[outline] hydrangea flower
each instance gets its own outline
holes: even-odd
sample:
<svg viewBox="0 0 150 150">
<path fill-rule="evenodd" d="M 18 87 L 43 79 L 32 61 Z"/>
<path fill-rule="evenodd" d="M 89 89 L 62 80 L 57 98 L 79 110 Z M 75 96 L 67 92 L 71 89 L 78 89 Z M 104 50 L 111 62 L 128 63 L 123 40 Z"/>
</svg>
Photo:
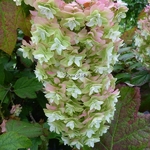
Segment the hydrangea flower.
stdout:
<svg viewBox="0 0 150 150">
<path fill-rule="evenodd" d="M 113 118 L 118 97 L 119 97 L 119 91 L 115 87 L 116 79 L 111 74 L 114 65 L 118 59 L 118 55 L 117 53 L 118 49 L 122 44 L 122 40 L 120 39 L 119 24 L 120 19 L 123 18 L 127 9 L 124 3 L 120 0 L 115 3 L 113 1 L 103 0 L 79 0 L 69 3 L 68 4 L 61 0 L 32 0 L 31 6 L 35 7 L 35 11 L 31 12 L 32 18 L 32 24 L 31 33 L 32 35 L 30 44 L 24 43 L 20 51 L 22 51 L 24 56 L 37 61 L 37 65 L 35 70 L 35 74 L 39 81 L 43 82 L 45 98 L 46 97 L 48 101 L 44 110 L 48 123 L 50 131 L 55 132 L 62 135 L 62 139 L 64 143 L 76 148 L 79 149 L 85 145 L 93 148 L 95 143 L 100 141 L 100 136 L 107 132 L 108 128 L 109 128 L 108 123 L 110 123 Z M 24 0 L 26 4 L 28 0 Z M 147 53 L 149 53 L 149 49 L 147 49 Z"/>
<path fill-rule="evenodd" d="M 150 8 L 150 4 L 145 7 L 145 16 L 141 19 L 138 21 L 138 29 L 136 31 L 134 39 L 135 41 L 135 45 L 137 48 L 134 52 L 137 59 L 138 60 L 148 69 L 150 68 L 150 49 L 149 45 L 150 33 L 150 23 L 149 18 Z"/>
<path fill-rule="evenodd" d="M 22 0 L 13 0 L 16 4 L 17 6 L 21 5 Z"/>
</svg>

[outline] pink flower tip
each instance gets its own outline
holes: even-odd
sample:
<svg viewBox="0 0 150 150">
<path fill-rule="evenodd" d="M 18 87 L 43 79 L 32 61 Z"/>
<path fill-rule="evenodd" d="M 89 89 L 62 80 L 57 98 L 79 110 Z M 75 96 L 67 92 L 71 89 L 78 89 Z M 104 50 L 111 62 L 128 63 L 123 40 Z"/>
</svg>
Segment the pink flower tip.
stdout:
<svg viewBox="0 0 150 150">
<path fill-rule="evenodd" d="M 76 2 L 82 5 L 86 3 L 91 3 L 91 0 L 76 0 Z"/>
</svg>

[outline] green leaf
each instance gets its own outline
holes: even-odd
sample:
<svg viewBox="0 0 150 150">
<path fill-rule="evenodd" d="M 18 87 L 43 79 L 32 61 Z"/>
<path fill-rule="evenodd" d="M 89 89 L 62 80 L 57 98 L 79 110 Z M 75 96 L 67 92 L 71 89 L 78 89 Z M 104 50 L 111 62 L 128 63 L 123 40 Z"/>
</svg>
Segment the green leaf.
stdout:
<svg viewBox="0 0 150 150">
<path fill-rule="evenodd" d="M 117 86 L 120 88 L 120 92 L 121 96 L 116 106 L 116 110 L 114 118 L 109 129 L 107 133 L 103 135 L 102 139 L 101 137 L 101 142 L 97 144 L 96 145 L 93 150 L 128 150 L 134 148 L 144 148 L 139 150 L 143 150 L 146 148 L 150 148 L 149 144 L 150 134 L 150 115 L 139 114 L 138 112 L 140 104 L 140 89 L 136 87 L 137 88 L 133 88 L 120 85 L 122 86 Z"/>
<path fill-rule="evenodd" d="M 42 89 L 42 84 L 35 78 L 30 79 L 26 77 L 21 77 L 23 78 L 18 79 L 14 85 L 13 88 L 14 86 L 14 91 L 16 94 L 17 95 L 22 98 L 36 98 L 36 94 L 35 92 Z"/>
<path fill-rule="evenodd" d="M 0 101 L 4 102 L 2 103 L 7 103 L 9 100 L 7 96 L 8 91 L 9 90 L 0 85 Z"/>
<path fill-rule="evenodd" d="M 150 75 L 148 71 L 144 70 L 145 71 L 141 71 L 136 73 L 132 75 L 131 80 L 131 84 L 135 85 L 136 86 L 141 86 L 148 82 L 150 79 Z"/>
<path fill-rule="evenodd" d="M 9 120 L 6 124 L 6 130 L 10 132 L 11 131 L 13 131 L 21 135 L 23 135 L 30 138 L 38 137 L 38 136 L 42 135 L 42 127 L 38 124 L 31 124 L 26 122 L 14 120 Z"/>
<path fill-rule="evenodd" d="M 119 58 L 119 60 L 121 60 L 125 62 L 126 61 L 135 57 L 133 53 L 129 52 L 131 53 L 122 54 Z"/>
<path fill-rule="evenodd" d="M 132 60 L 132 64 L 129 66 L 129 70 L 131 70 L 142 67 L 142 66 L 141 62 L 133 62 Z"/>
<path fill-rule="evenodd" d="M 18 134 L 14 132 L 8 132 L 2 135 L 0 135 L 0 150 L 18 150 L 20 148 L 29 148 L 31 144 L 31 141 L 26 137 Z"/>
<path fill-rule="evenodd" d="M 91 150 L 93 149 L 87 146 L 82 146 L 84 147 L 80 150 Z"/>
<path fill-rule="evenodd" d="M 30 25 L 31 27 L 30 21 L 30 17 L 27 18 L 25 14 L 25 13 L 21 7 L 17 7 L 15 3 L 11 0 L 1 0 L 0 3 L 0 49 L 7 53 L 7 54 L 11 55 L 12 51 L 13 51 L 16 44 L 17 38 L 17 28 L 21 28 L 22 31 L 23 29 L 24 34 L 29 35 L 30 35 Z M 10 12 L 12 13 L 7 13 Z"/>
<path fill-rule="evenodd" d="M 0 84 L 2 84 L 3 86 L 5 78 L 4 67 L 1 63 L 0 65 Z"/>
<path fill-rule="evenodd" d="M 40 138 L 33 138 L 32 140 L 31 138 L 32 144 L 30 148 L 30 150 L 38 150 L 38 146 L 42 144 L 42 142 Z"/>
<path fill-rule="evenodd" d="M 142 102 L 141 100 L 140 112 L 144 112 L 150 110 L 150 86 L 147 82 L 147 84 L 145 84 L 142 86 L 140 91 L 141 95 L 141 98 Z"/>
<path fill-rule="evenodd" d="M 132 76 L 128 73 L 119 73 L 115 76 L 119 82 L 121 79 L 122 82 L 129 81 L 131 77 Z"/>
</svg>

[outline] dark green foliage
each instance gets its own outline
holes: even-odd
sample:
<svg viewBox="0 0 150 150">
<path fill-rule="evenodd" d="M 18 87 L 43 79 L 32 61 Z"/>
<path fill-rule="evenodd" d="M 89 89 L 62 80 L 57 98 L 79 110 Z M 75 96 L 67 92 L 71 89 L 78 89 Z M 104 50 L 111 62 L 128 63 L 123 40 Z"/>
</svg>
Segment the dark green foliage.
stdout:
<svg viewBox="0 0 150 150">
<path fill-rule="evenodd" d="M 0 150 L 18 150 L 20 148 L 29 148 L 31 145 L 31 141 L 26 137 L 22 135 L 19 135 L 18 133 L 11 131 L 13 132 L 9 132 L 4 134 L 0 136 Z"/>
<path fill-rule="evenodd" d="M 27 98 L 25 97 L 30 98 L 36 98 L 36 94 L 35 92 L 40 90 L 41 88 L 42 90 L 42 84 L 35 78 L 30 79 L 26 77 L 21 77 L 23 78 L 19 78 L 15 83 L 13 87 L 14 87 L 14 91 L 16 94 L 18 96 L 22 98 Z"/>
<path fill-rule="evenodd" d="M 9 120 L 6 124 L 6 128 L 7 132 L 13 131 L 21 135 L 23 135 L 30 138 L 38 137 L 38 136 L 42 135 L 42 126 L 38 124 L 33 123 L 35 124 L 33 124 L 21 121 L 13 120 Z"/>
<path fill-rule="evenodd" d="M 133 27 L 137 25 L 137 22 L 138 16 L 144 8 L 146 6 L 147 2 L 147 0 L 122 0 L 128 4 L 127 6 L 129 9 L 127 13 L 126 14 L 126 18 L 122 20 L 121 25 L 121 29 L 123 32 L 127 30 L 132 28 Z"/>
</svg>

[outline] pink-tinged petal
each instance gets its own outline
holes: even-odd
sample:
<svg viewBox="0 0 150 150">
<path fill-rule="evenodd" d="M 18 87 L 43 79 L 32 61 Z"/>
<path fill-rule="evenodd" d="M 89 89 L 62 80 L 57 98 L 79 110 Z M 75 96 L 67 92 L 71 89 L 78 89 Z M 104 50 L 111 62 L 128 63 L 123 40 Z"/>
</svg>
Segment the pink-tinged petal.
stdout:
<svg viewBox="0 0 150 150">
<path fill-rule="evenodd" d="M 94 76 L 92 77 L 91 78 L 92 81 L 97 81 L 99 77 L 100 76 Z"/>
<path fill-rule="evenodd" d="M 84 112 L 78 117 L 81 118 L 87 116 L 87 115 L 86 111 L 82 111 Z"/>
<path fill-rule="evenodd" d="M 64 1 L 60 0 L 55 0 L 54 2 L 59 9 L 62 9 L 65 5 L 66 3 Z"/>
<path fill-rule="evenodd" d="M 60 83 L 60 82 L 59 78 L 54 78 L 54 83 L 56 84 Z"/>
<path fill-rule="evenodd" d="M 91 117 L 86 119 L 81 123 L 84 124 L 85 124 L 93 119 L 93 117 Z"/>
<path fill-rule="evenodd" d="M 23 40 L 22 43 L 23 45 L 29 47 L 29 48 L 33 48 L 35 46 L 30 40 L 29 43 L 27 41 Z"/>
<path fill-rule="evenodd" d="M 31 15 L 32 15 L 31 19 L 33 20 L 34 24 L 38 24 L 42 25 L 49 24 L 49 20 L 43 17 L 38 16 L 38 12 L 36 11 L 30 11 Z"/>
<path fill-rule="evenodd" d="M 83 103 L 84 102 L 85 102 L 89 100 L 89 97 L 85 95 L 83 95 L 81 99 Z"/>
<path fill-rule="evenodd" d="M 6 132 L 6 124 L 7 120 L 4 119 L 1 125 L 0 124 L 1 130 L 2 133 Z"/>
<path fill-rule="evenodd" d="M 110 87 L 109 86 L 108 92 L 111 93 L 114 91 L 114 88 Z"/>
<path fill-rule="evenodd" d="M 47 74 L 52 75 L 56 74 L 55 73 L 51 71 L 47 71 Z"/>
<path fill-rule="evenodd" d="M 64 7 L 64 12 L 68 13 L 66 12 L 71 13 L 83 12 L 81 8 L 76 2 L 71 2 L 73 3 L 66 4 Z"/>
<path fill-rule="evenodd" d="M 68 12 L 72 12 L 74 9 L 70 4 L 66 4 L 64 7 L 64 11 Z"/>
<path fill-rule="evenodd" d="M 86 3 L 91 3 L 91 0 L 76 0 L 76 2 L 82 5 Z"/>
<path fill-rule="evenodd" d="M 11 114 L 15 113 L 16 109 L 22 106 L 19 104 L 15 104 L 17 105 L 13 105 L 10 111 Z"/>
<path fill-rule="evenodd" d="M 58 108 L 55 106 L 51 106 L 53 105 L 46 104 L 46 108 L 50 110 L 56 110 Z"/>
<path fill-rule="evenodd" d="M 35 0 L 34 4 L 33 2 L 33 7 L 37 9 L 38 11 L 38 3 L 41 3 L 39 2 L 43 3 L 47 3 L 49 1 L 47 0 Z"/>
<path fill-rule="evenodd" d="M 70 37 L 70 41 L 71 45 L 75 45 L 76 44 L 75 37 L 77 37 L 77 34 L 76 33 L 71 31 L 66 28 L 63 29 L 63 30 L 66 36 Z"/>
<path fill-rule="evenodd" d="M 64 94 L 66 91 L 66 84 L 58 84 L 62 87 L 61 90 Z"/>
<path fill-rule="evenodd" d="M 55 91 L 55 87 L 49 84 L 46 84 L 45 89 L 47 91 L 49 91 L 52 92 L 50 91 L 54 92 Z"/>
</svg>

